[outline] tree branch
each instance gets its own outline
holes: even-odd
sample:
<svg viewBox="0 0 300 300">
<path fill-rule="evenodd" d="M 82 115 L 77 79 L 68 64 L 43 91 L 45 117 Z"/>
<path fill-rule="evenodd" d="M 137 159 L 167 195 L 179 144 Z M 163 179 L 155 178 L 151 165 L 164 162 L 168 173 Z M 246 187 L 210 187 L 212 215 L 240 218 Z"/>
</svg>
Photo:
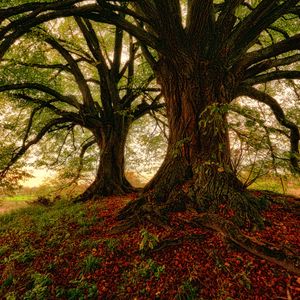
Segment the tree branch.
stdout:
<svg viewBox="0 0 300 300">
<path fill-rule="evenodd" d="M 152 100 L 150 104 L 149 105 L 146 101 L 142 101 L 136 108 L 133 114 L 133 119 L 136 120 L 148 113 L 152 110 L 157 110 L 164 107 L 165 105 L 161 103 L 159 103 L 159 100 L 162 96 L 162 94 L 159 94 Z"/>
<path fill-rule="evenodd" d="M 297 50 L 299 49 L 300 41 L 300 34 L 297 34 L 292 37 L 281 41 L 268 47 L 263 48 L 259 50 L 250 52 L 246 54 L 242 60 L 242 66 L 244 67 L 248 67 L 254 64 L 270 58 L 275 57 L 293 50 Z"/>
<path fill-rule="evenodd" d="M 249 48 L 257 38 L 262 31 L 266 29 L 278 19 L 289 11 L 287 10 L 297 4 L 300 0 L 287 0 L 283 3 L 276 2 L 268 0 L 262 0 L 252 12 L 243 20 L 238 24 L 227 41 L 226 45 L 229 49 L 233 49 L 230 52 L 231 60 L 234 61 L 242 56 Z"/>
<path fill-rule="evenodd" d="M 115 25 L 123 29 L 153 48 L 159 48 L 159 43 L 155 36 L 147 32 L 139 27 L 134 25 L 109 9 L 100 7 L 99 5 L 93 4 L 89 4 L 77 7 L 75 7 L 69 4 L 69 7 L 65 5 L 58 9 L 53 11 L 47 12 L 33 18 L 26 16 L 22 17 L 6 26 L 0 30 L 0 39 L 1 43 L 0 48 L 0 60 L 7 50 L 15 41 L 32 28 L 47 21 L 62 17 L 73 16 L 78 16 L 96 21 Z"/>
<path fill-rule="evenodd" d="M 282 66 L 289 65 L 293 63 L 298 62 L 300 61 L 300 54 L 296 54 L 284 58 L 278 59 L 272 59 L 266 60 L 253 66 L 246 71 L 244 77 L 245 79 L 250 78 L 269 69 Z"/>
<path fill-rule="evenodd" d="M 216 23 L 217 30 L 219 34 L 219 42 L 221 46 L 223 42 L 227 37 L 228 37 L 234 26 L 236 21 L 235 11 L 239 5 L 240 5 L 245 1 L 243 0 L 225 0 L 223 6 Z"/>
<path fill-rule="evenodd" d="M 86 125 L 84 123 L 84 122 L 79 114 L 74 112 L 69 111 L 65 111 L 56 107 L 57 106 L 52 105 L 53 102 L 57 101 L 56 99 L 54 100 L 47 101 L 31 97 L 31 96 L 25 94 L 21 94 L 17 93 L 18 94 L 12 94 L 19 99 L 22 99 L 39 105 L 37 110 L 40 110 L 44 108 L 48 108 L 49 109 L 54 113 L 59 116 L 68 119 L 73 122 L 73 123 L 82 126 Z"/>
<path fill-rule="evenodd" d="M 245 80 L 241 83 L 251 86 L 257 84 L 269 82 L 274 80 L 287 79 L 300 79 L 300 71 L 273 71 L 275 72 L 270 72 L 265 74 L 259 75 Z"/>
<path fill-rule="evenodd" d="M 79 164 L 75 178 L 74 177 L 70 184 L 71 185 L 77 182 L 77 181 L 80 177 L 84 164 L 84 159 L 83 161 L 84 156 L 88 149 L 97 143 L 98 142 L 94 139 L 93 139 L 89 141 L 85 141 L 85 142 L 82 146 L 81 151 L 79 157 Z"/>
<path fill-rule="evenodd" d="M 50 121 L 45 125 L 43 127 L 37 134 L 34 138 L 26 143 L 24 140 L 22 145 L 15 154 L 14 152 L 10 160 L 3 170 L 0 171 L 0 178 L 4 178 L 7 173 L 14 164 L 27 152 L 30 147 L 36 144 L 49 132 L 56 126 L 69 122 L 70 121 L 64 118 L 57 118 Z"/>
<path fill-rule="evenodd" d="M 21 5 L 0 9 L 0 19 L 10 18 L 10 17 L 29 12 L 31 12 L 32 13 L 26 17 L 30 18 L 34 17 L 43 12 L 48 10 L 52 10 L 61 9 L 62 7 L 71 6 L 75 4 L 84 1 L 82 0 L 63 0 L 65 1 L 57 0 L 59 1 L 48 3 L 34 2 L 22 4 Z"/>
<path fill-rule="evenodd" d="M 63 58 L 67 61 L 69 65 L 73 75 L 80 90 L 82 95 L 84 104 L 86 104 L 88 111 L 93 111 L 94 109 L 94 103 L 92 95 L 88 85 L 76 61 L 68 51 L 59 43 L 53 38 L 52 37 L 48 37 L 44 40 L 49 44 L 61 54 Z"/>
<path fill-rule="evenodd" d="M 80 104 L 76 99 L 74 96 L 65 96 L 54 90 L 53 89 L 42 84 L 36 83 L 21 83 L 19 84 L 13 84 L 0 86 L 0 92 L 2 92 L 14 90 L 18 90 L 31 89 L 40 91 L 50 95 L 54 97 L 60 101 L 68 104 L 78 109 L 80 109 Z"/>
<path fill-rule="evenodd" d="M 279 104 L 276 99 L 267 94 L 256 89 L 245 85 L 241 85 L 237 92 L 237 96 L 246 96 L 263 103 L 270 107 L 275 117 L 279 123 L 290 130 L 290 161 L 292 168 L 294 172 L 300 173 L 299 160 L 300 155 L 299 154 L 299 146 L 300 134 L 299 129 L 296 124 L 292 122 L 287 119 L 283 110 Z"/>
<path fill-rule="evenodd" d="M 186 32 L 188 36 L 192 39 L 194 44 L 196 45 L 196 49 L 202 52 L 202 53 L 206 53 L 211 43 L 215 38 L 214 33 L 215 35 L 215 21 L 213 1 L 211 0 L 204 0 L 200 1 L 196 0 L 191 0 L 189 4 L 187 16 L 186 27 Z"/>
<path fill-rule="evenodd" d="M 14 60 L 8 59 L 4 59 L 1 61 L 6 62 L 13 63 L 13 64 L 22 66 L 35 68 L 40 69 L 58 70 L 59 71 L 71 72 L 71 71 L 68 65 L 60 64 L 50 64 L 32 63 L 28 63 L 21 61 Z M 78 63 L 78 60 L 77 61 Z"/>
</svg>

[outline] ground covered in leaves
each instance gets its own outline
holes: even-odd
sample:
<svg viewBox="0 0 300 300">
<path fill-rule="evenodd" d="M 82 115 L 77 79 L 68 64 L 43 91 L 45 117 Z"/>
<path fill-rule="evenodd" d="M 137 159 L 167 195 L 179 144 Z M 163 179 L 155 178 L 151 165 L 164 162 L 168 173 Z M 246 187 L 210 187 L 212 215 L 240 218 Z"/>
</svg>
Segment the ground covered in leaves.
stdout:
<svg viewBox="0 0 300 300">
<path fill-rule="evenodd" d="M 121 233 L 113 233 L 112 229 L 118 224 L 115 218 L 119 210 L 129 201 L 137 196 L 132 195 L 124 197 L 109 197 L 97 202 L 71 205 L 61 200 L 52 207 L 33 205 L 23 210 L 0 216 L 0 299 L 225 299 L 282 299 L 293 300 L 300 299 L 300 278 L 273 264 L 252 255 L 225 240 L 223 236 L 207 229 L 195 228 L 185 221 L 193 217 L 193 213 L 175 213 L 170 216 L 171 226 L 164 228 L 159 228 L 149 224 L 141 225 Z M 260 231 L 246 233 L 257 241 L 273 244 L 299 256 L 300 248 L 300 228 L 299 215 L 287 208 L 282 197 L 275 197 L 274 201 L 263 214 L 268 221 L 266 228 Z"/>
</svg>

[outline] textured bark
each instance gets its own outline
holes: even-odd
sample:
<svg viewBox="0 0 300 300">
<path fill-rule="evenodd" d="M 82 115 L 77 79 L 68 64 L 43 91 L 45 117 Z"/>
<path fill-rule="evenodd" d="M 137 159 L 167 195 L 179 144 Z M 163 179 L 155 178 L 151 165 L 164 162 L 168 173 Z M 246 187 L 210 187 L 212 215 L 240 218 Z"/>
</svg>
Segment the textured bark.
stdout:
<svg viewBox="0 0 300 300">
<path fill-rule="evenodd" d="M 166 211 L 176 211 L 191 206 L 200 211 L 218 212 L 220 208 L 225 206 L 227 211 L 231 213 L 233 221 L 240 225 L 249 225 L 254 223 L 259 226 L 263 226 L 256 199 L 247 192 L 234 173 L 231 165 L 228 129 L 226 117 L 228 105 L 234 97 L 236 80 L 234 76 L 224 69 L 221 63 L 201 59 L 193 56 L 193 53 L 185 53 L 182 49 L 175 54 L 161 59 L 157 69 L 157 76 L 165 99 L 170 132 L 168 150 L 165 160 L 155 177 L 147 186 L 139 199 L 126 207 L 120 212 L 119 219 L 134 218 L 141 220 L 149 219 L 155 223 L 166 222 Z"/>
<path fill-rule="evenodd" d="M 99 163 L 95 180 L 87 189 L 84 193 L 78 196 L 75 200 L 75 202 L 88 200 L 89 199 L 94 199 L 105 196 L 126 194 L 135 190 L 125 177 L 124 167 L 125 163 L 124 152 L 126 139 L 129 127 L 129 121 L 123 120 L 126 118 L 120 117 L 115 117 L 114 123 L 102 128 L 94 129 L 94 134 L 97 139 L 100 153 Z"/>
</svg>

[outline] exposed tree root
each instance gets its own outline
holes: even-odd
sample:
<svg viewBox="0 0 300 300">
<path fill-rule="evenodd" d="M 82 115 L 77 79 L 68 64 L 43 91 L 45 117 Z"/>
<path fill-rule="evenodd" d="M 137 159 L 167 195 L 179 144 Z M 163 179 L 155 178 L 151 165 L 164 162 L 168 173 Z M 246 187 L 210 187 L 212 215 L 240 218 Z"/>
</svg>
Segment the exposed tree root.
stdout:
<svg viewBox="0 0 300 300">
<path fill-rule="evenodd" d="M 243 234 L 240 230 L 238 224 L 234 223 L 234 219 L 230 221 L 217 214 L 212 213 L 208 208 L 207 213 L 202 213 L 200 217 L 194 218 L 192 222 L 187 222 L 193 225 L 209 228 L 221 233 L 234 243 L 249 252 L 255 255 L 265 259 L 282 267 L 300 276 L 300 257 L 293 253 L 291 255 L 287 253 L 286 249 L 278 249 L 274 246 L 265 244 L 259 244 Z M 147 198 L 144 196 L 128 204 L 120 213 L 118 217 L 123 222 L 120 228 L 126 229 L 130 226 L 134 226 L 148 221 L 156 225 L 166 227 L 168 226 L 167 212 L 172 211 L 172 207 L 168 202 L 161 204 L 156 203 L 154 199 L 150 200 L 150 193 Z M 166 247 L 182 243 L 183 238 L 177 240 L 163 241 L 151 251 L 158 251 Z M 187 193 L 174 193 L 174 197 L 178 200 L 177 195 L 180 198 L 179 203 L 186 200 L 185 205 L 179 206 L 175 205 L 175 212 L 180 207 L 183 211 L 187 207 L 186 203 L 190 202 L 193 206 L 195 203 L 190 201 L 190 198 L 187 202 Z M 170 202 L 173 203 L 174 199 Z"/>
<path fill-rule="evenodd" d="M 145 255 L 150 255 L 151 253 L 160 251 L 164 249 L 172 246 L 176 246 L 180 245 L 185 241 L 196 241 L 201 242 L 205 239 L 207 235 L 205 234 L 192 234 L 190 235 L 181 237 L 174 239 L 169 239 L 160 241 L 153 249 L 149 249 L 145 251 L 143 250 L 139 250 Z"/>
<path fill-rule="evenodd" d="M 229 173 L 222 172 L 213 174 L 211 177 L 217 181 L 209 180 L 203 177 L 195 181 L 182 183 L 176 186 L 164 197 L 164 201 L 159 201 L 156 196 L 158 191 L 155 189 L 142 194 L 140 198 L 130 203 L 119 212 L 118 219 L 123 221 L 123 227 L 149 222 L 159 226 L 168 227 L 168 213 L 173 211 L 183 211 L 191 207 L 197 210 L 201 215 L 193 220 L 194 226 L 203 226 L 212 229 L 221 233 L 234 243 L 249 252 L 255 255 L 265 259 L 299 275 L 300 275 L 300 257 L 294 253 L 288 254 L 286 250 L 278 249 L 271 245 L 257 243 L 242 233 L 239 228 L 241 226 L 247 227 L 254 226 L 262 227 L 264 221 L 259 211 L 268 203 L 262 198 L 256 197 L 242 187 L 241 183 Z M 177 241 L 167 241 L 161 244 L 162 248 L 181 241 Z"/>
<path fill-rule="evenodd" d="M 274 247 L 269 247 L 264 244 L 259 244 L 255 242 L 250 238 L 244 235 L 235 224 L 215 214 L 204 214 L 203 216 L 199 217 L 193 219 L 193 223 L 208 228 L 212 229 L 223 234 L 230 240 L 242 248 L 251 253 L 278 265 L 300 276 L 300 257 L 295 255 L 291 255 L 287 254 L 284 250 L 278 249 Z"/>
<path fill-rule="evenodd" d="M 90 200 L 94 200 L 102 198 L 106 196 L 117 195 L 123 195 L 134 192 L 137 190 L 129 184 L 126 179 L 126 182 L 120 184 L 113 182 L 96 181 L 91 184 L 84 192 L 75 198 L 73 200 L 74 203 L 83 202 Z"/>
<path fill-rule="evenodd" d="M 241 227 L 253 227 L 264 228 L 264 221 L 260 213 L 261 209 L 266 208 L 266 203 L 250 193 L 249 191 L 245 189 L 241 182 L 231 172 L 219 171 L 212 167 L 201 168 L 201 175 L 203 172 L 203 175 L 198 177 L 194 185 L 192 185 L 190 193 L 195 200 L 196 204 L 196 209 L 200 212 L 218 213 L 223 210 L 229 217 L 231 214 L 231 220 L 237 225 Z"/>
<path fill-rule="evenodd" d="M 154 224 L 159 225 L 166 224 L 168 220 L 168 213 L 171 212 L 185 211 L 187 209 L 193 209 L 199 212 L 218 213 L 222 213 L 230 217 L 233 222 L 239 226 L 260 228 L 264 228 L 264 220 L 259 211 L 266 206 L 264 202 L 247 191 L 243 189 L 240 190 L 228 184 L 222 186 L 217 188 L 215 183 L 213 191 L 208 189 L 204 185 L 197 189 L 194 188 L 193 181 L 191 180 L 173 187 L 163 202 L 158 200 L 156 190 L 149 191 L 143 194 L 136 200 L 127 204 L 119 213 L 117 219 L 122 221 L 136 219 L 137 223 L 142 223 L 147 220 Z"/>
<path fill-rule="evenodd" d="M 143 196 L 144 197 L 140 197 L 137 199 L 128 203 L 124 208 L 119 211 L 117 218 L 119 220 L 124 220 L 132 217 L 136 215 L 137 216 L 138 216 L 137 212 L 146 202 L 147 201 L 147 197 Z"/>
<path fill-rule="evenodd" d="M 137 220 L 132 219 L 129 221 L 130 220 L 126 220 L 126 222 L 122 222 L 118 225 L 113 227 L 110 231 L 110 234 L 118 234 L 130 229 L 134 227 L 139 224 L 138 223 Z"/>
<path fill-rule="evenodd" d="M 189 207 L 193 207 L 194 205 L 191 198 L 183 191 L 181 187 L 176 187 L 169 195 L 168 199 L 162 203 L 157 201 L 155 195 L 151 192 L 143 194 L 137 199 L 127 204 L 119 213 L 117 217 L 118 220 L 124 222 L 118 227 L 125 228 L 129 226 L 129 224 L 143 224 L 149 222 L 157 226 L 165 228 L 169 226 L 168 223 L 168 213 L 172 212 L 185 211 Z"/>
</svg>

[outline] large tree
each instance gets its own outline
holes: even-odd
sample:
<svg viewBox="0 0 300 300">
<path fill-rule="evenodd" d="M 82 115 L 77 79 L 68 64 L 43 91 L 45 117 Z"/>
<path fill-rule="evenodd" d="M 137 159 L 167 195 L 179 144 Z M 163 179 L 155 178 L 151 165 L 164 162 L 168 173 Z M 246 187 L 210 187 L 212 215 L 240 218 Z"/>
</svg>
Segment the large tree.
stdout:
<svg viewBox="0 0 300 300">
<path fill-rule="evenodd" d="M 265 104 L 270 107 L 279 123 L 290 129 L 290 159 L 293 170 L 299 173 L 299 130 L 295 123 L 288 119 L 276 100 L 259 86 L 274 80 L 300 78 L 299 65 L 299 52 L 300 36 L 297 30 L 299 23 L 299 5 L 297 0 L 277 1 L 211 1 L 166 1 L 129 1 L 130 5 L 125 7 L 116 1 L 99 1 L 85 12 L 86 17 L 97 21 L 117 24 L 138 38 L 143 47 L 144 53 L 154 70 L 165 100 L 170 133 L 166 157 L 157 174 L 145 189 L 145 197 L 136 203 L 147 215 L 154 199 L 156 209 L 160 204 L 162 209 L 176 207 L 180 198 L 180 205 L 185 205 L 189 198 L 197 209 L 218 210 L 219 205 L 224 204 L 235 212 L 234 220 L 240 224 L 248 222 L 261 222 L 255 199 L 247 192 L 232 170 L 228 132 L 227 116 L 230 103 L 238 96 L 247 96 Z M 124 13 L 136 20 L 132 22 L 120 18 Z M 139 211 L 133 206 L 131 213 Z"/>
<path fill-rule="evenodd" d="M 82 4 L 58 9 L 53 8 L 48 12 L 21 6 L 23 14 L 0 31 L 0 56 L 4 53 L 10 45 L 28 29 L 54 17 L 66 15 L 82 16 L 94 21 L 113 24 L 126 31 L 139 40 L 144 54 L 155 73 L 165 99 L 169 131 L 168 149 L 165 159 L 157 174 L 146 187 L 141 198 L 124 209 L 120 216 L 128 218 L 134 222 L 146 218 L 152 221 L 162 220 L 168 210 L 183 208 L 190 204 L 199 211 L 209 211 L 197 221 L 212 228 L 223 231 L 231 240 L 255 254 L 265 257 L 299 273 L 299 260 L 257 244 L 241 235 L 237 228 L 231 227 L 227 221 L 212 213 L 224 208 L 234 222 L 240 225 L 254 223 L 262 225 L 262 220 L 258 208 L 257 200 L 246 190 L 233 171 L 230 152 L 227 115 L 229 106 L 237 96 L 247 96 L 268 106 L 272 111 L 280 125 L 289 129 L 290 149 L 290 162 L 294 171 L 299 173 L 299 131 L 296 123 L 289 119 L 277 100 L 263 88 L 271 81 L 288 79 L 292 80 L 300 78 L 299 65 L 299 0 L 272 1 L 268 0 L 215 0 L 163 0 L 115 1 L 98 0 L 93 2 L 78 1 Z M 8 14 L 9 9 L 4 9 L 2 15 Z M 11 15 L 17 14 L 10 10 Z M 19 28 L 22 21 L 23 29 Z"/>
<path fill-rule="evenodd" d="M 113 31 L 113 38 L 105 44 L 102 37 L 108 33 L 107 29 L 76 16 L 74 20 L 68 19 L 36 29 L 20 40 L 20 44 L 13 47 L 2 61 L 2 73 L 5 77 L 1 81 L 0 91 L 9 93 L 12 98 L 31 103 L 32 107 L 28 122 L 24 128 L 22 145 L 16 148 L 11 157 L 2 171 L 2 175 L 6 174 L 10 167 L 30 148 L 41 140 L 45 135 L 56 131 L 67 132 L 61 136 L 70 136 L 75 127 L 81 127 L 87 129 L 90 133 L 82 144 L 81 159 L 90 146 L 97 144 L 99 151 L 98 158 L 99 162 L 95 180 L 83 194 L 75 200 L 84 200 L 94 197 L 126 193 L 134 190 L 124 175 L 125 160 L 124 156 L 125 144 L 130 124 L 151 110 L 161 106 L 158 102 L 159 97 L 154 101 L 151 95 L 152 90 L 149 86 L 153 79 L 152 72 L 145 69 L 140 74 L 139 79 L 134 72 L 137 67 L 138 45 L 129 35 L 124 34 L 120 28 L 112 27 L 108 30 Z M 62 138 L 61 143 L 65 143 L 67 138 Z M 139 58 L 139 64 L 144 62 Z M 102 36 L 96 32 L 102 32 Z M 123 45 L 127 47 L 126 52 Z"/>
</svg>

